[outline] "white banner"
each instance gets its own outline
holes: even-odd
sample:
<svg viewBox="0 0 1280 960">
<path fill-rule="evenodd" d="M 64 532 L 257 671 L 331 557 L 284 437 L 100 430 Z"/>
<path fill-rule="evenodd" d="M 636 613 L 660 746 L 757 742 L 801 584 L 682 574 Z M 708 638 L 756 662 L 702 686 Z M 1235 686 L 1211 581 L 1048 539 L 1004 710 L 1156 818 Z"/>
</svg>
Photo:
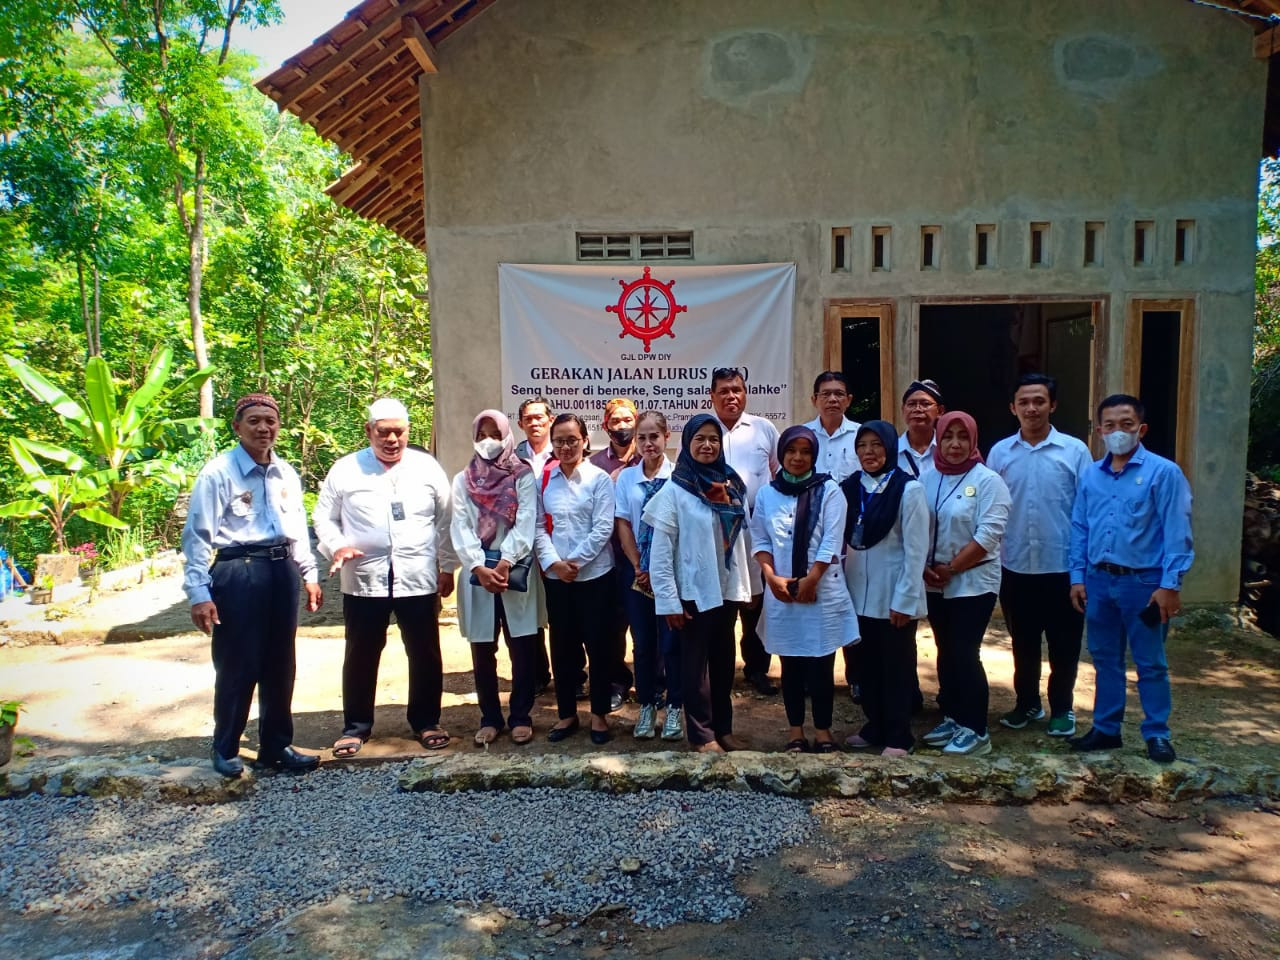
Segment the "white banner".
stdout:
<svg viewBox="0 0 1280 960">
<path fill-rule="evenodd" d="M 500 324 L 504 409 L 514 425 L 521 400 L 542 394 L 556 412 L 579 413 L 591 429 L 593 450 L 607 442 L 600 426 L 604 404 L 614 396 L 629 397 L 640 408 L 663 411 L 675 438 L 690 415 L 710 409 L 709 390 L 712 369 L 735 366 L 745 373 L 749 412 L 785 424 L 792 419 L 791 384 L 795 263 L 693 267 L 592 265 L 499 265 Z"/>
</svg>

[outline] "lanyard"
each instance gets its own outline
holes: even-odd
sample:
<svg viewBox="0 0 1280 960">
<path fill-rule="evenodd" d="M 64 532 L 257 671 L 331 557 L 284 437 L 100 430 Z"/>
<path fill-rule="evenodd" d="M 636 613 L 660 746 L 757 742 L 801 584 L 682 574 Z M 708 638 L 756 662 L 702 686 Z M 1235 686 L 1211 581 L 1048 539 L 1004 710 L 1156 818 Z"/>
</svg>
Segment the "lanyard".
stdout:
<svg viewBox="0 0 1280 960">
<path fill-rule="evenodd" d="M 938 520 L 941 503 L 949 500 L 952 494 L 957 490 L 967 477 L 973 468 L 972 464 L 959 478 L 947 493 L 943 497 L 941 478 L 939 483 L 938 492 L 935 496 L 934 513 L 935 520 L 932 541 L 929 556 L 929 565 L 933 566 L 936 561 L 936 553 L 939 524 Z"/>
</svg>

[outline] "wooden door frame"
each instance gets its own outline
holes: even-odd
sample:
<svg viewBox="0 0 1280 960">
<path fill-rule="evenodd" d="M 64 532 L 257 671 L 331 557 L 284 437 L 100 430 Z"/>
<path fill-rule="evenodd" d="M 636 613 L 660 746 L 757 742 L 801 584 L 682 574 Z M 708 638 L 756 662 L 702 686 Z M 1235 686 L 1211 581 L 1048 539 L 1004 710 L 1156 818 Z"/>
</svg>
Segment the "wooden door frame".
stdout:
<svg viewBox="0 0 1280 960">
<path fill-rule="evenodd" d="M 841 322 L 844 317 L 879 320 L 880 354 L 879 370 L 880 380 L 880 418 L 895 423 L 894 349 L 896 302 L 882 298 L 837 298 L 824 300 L 824 369 L 842 372 Z"/>
<path fill-rule="evenodd" d="M 1192 445 L 1195 437 L 1195 412 L 1194 378 L 1198 366 L 1195 352 L 1197 341 L 1197 302 L 1194 297 L 1176 298 L 1129 296 L 1126 311 L 1123 366 L 1125 389 L 1141 399 L 1142 314 L 1146 312 L 1175 312 L 1180 315 L 1179 332 L 1179 361 L 1177 379 L 1177 427 L 1175 435 L 1175 459 L 1190 481 L 1194 464 Z"/>
</svg>

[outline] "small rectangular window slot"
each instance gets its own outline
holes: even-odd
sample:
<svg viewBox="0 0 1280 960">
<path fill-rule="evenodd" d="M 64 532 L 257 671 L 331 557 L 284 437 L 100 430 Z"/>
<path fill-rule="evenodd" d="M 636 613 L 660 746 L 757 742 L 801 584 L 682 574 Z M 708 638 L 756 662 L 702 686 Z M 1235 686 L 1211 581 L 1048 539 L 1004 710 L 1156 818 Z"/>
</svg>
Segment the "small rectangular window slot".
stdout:
<svg viewBox="0 0 1280 960">
<path fill-rule="evenodd" d="M 940 234 L 941 228 L 937 226 L 923 226 L 921 230 L 921 261 L 920 265 L 922 270 L 935 270 L 939 268 L 940 260 Z"/>
<path fill-rule="evenodd" d="M 1195 253 L 1195 220 L 1177 220 L 1175 234 L 1175 250 L 1174 261 L 1177 266 L 1193 262 Z"/>
<path fill-rule="evenodd" d="M 848 272 L 851 268 L 851 227 L 846 227 L 832 228 L 832 272 Z"/>
<path fill-rule="evenodd" d="M 994 261 L 996 225 L 992 224 L 977 224 L 975 230 L 975 269 L 987 269 L 993 266 Z"/>
<path fill-rule="evenodd" d="M 1029 261 L 1031 268 L 1050 266 L 1049 232 L 1051 225 L 1047 222 L 1031 222 L 1030 227 L 1030 256 Z"/>
<path fill-rule="evenodd" d="M 1133 249 L 1133 262 L 1135 266 L 1146 266 L 1152 264 L 1154 259 L 1155 234 L 1153 221 L 1137 221 L 1134 228 Z"/>
<path fill-rule="evenodd" d="M 1087 221 L 1085 225 L 1083 265 L 1087 267 L 1099 267 L 1103 265 L 1103 251 L 1104 223 L 1100 221 Z"/>
<path fill-rule="evenodd" d="M 872 227 L 872 270 L 877 271 L 889 271 L 891 267 L 891 227 L 887 226 Z"/>
<path fill-rule="evenodd" d="M 576 238 L 578 259 L 584 261 L 678 259 L 691 259 L 693 255 L 693 237 L 691 231 L 667 233 L 621 233 L 615 234 L 593 233 L 577 233 Z"/>
</svg>

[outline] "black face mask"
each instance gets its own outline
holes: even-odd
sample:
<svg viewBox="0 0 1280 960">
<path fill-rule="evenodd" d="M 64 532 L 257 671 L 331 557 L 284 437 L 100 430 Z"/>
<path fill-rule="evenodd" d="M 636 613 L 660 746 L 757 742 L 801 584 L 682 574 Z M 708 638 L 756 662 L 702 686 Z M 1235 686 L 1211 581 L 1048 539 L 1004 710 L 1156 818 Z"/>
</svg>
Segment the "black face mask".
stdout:
<svg viewBox="0 0 1280 960">
<path fill-rule="evenodd" d="M 626 447 L 631 444 L 635 434 L 635 427 L 629 428 L 619 428 L 607 431 L 610 437 L 618 446 Z"/>
</svg>

